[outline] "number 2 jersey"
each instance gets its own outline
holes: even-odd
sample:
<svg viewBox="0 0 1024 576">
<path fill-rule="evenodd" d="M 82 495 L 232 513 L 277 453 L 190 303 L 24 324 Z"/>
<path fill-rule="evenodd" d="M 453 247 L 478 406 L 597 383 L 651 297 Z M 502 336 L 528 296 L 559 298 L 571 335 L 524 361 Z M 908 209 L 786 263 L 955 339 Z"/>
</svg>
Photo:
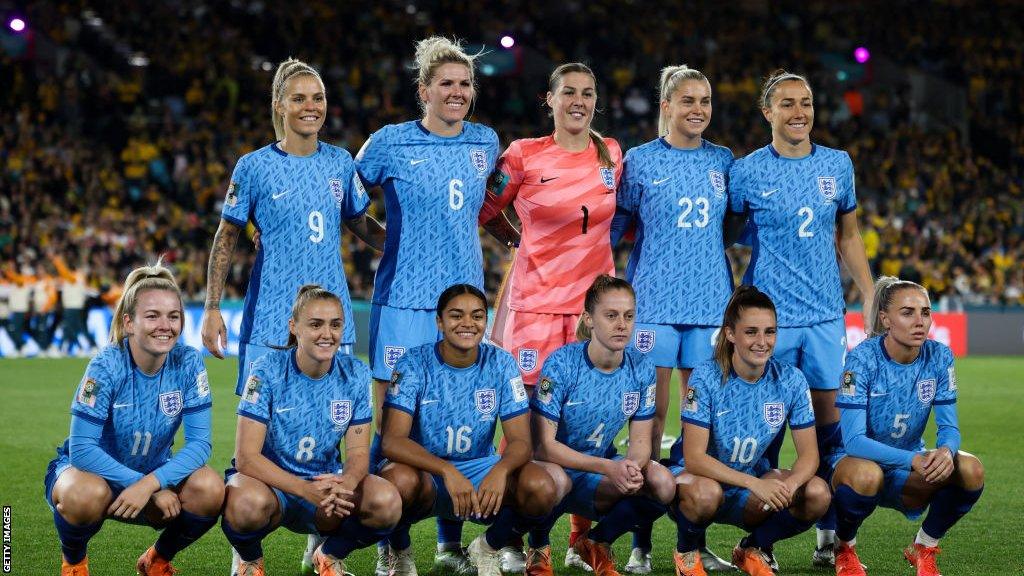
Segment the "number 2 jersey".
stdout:
<svg viewBox="0 0 1024 576">
<path fill-rule="evenodd" d="M 491 344 L 479 344 L 477 359 L 473 365 L 463 368 L 450 366 L 442 360 L 439 349 L 440 343 L 431 343 L 412 348 L 397 361 L 383 407 L 399 410 L 410 415 L 413 419 L 410 438 L 432 454 L 447 460 L 469 460 L 485 457 L 496 453 L 493 443 L 497 420 L 503 421 L 528 413 L 528 396 L 514 359 L 509 353 Z"/>
<path fill-rule="evenodd" d="M 491 128 L 471 122 L 463 122 L 463 130 L 458 136 L 444 137 L 431 133 L 419 120 L 384 126 L 371 136 L 357 155 L 358 172 L 367 186 L 383 187 L 386 212 L 386 244 L 375 278 L 373 303 L 398 308 L 434 310 L 439 294 L 452 285 L 466 282 L 483 290 L 483 262 L 477 220 L 484 197 L 486 182 L 494 167 L 498 152 L 498 137 Z"/>
<path fill-rule="evenodd" d="M 709 430 L 707 454 L 735 470 L 754 476 L 760 476 L 768 470 L 767 460 L 762 460 L 763 452 L 787 423 L 791 429 L 796 430 L 815 426 L 815 421 L 809 387 L 802 373 L 795 367 L 770 359 L 761 378 L 755 383 L 749 383 L 732 372 L 723 383 L 721 369 L 715 360 L 705 361 L 694 369 L 690 377 L 688 393 L 681 406 L 681 417 L 683 424 L 689 423 Z M 678 458 L 682 451 L 673 450 L 673 456 Z"/>
<path fill-rule="evenodd" d="M 568 344 L 556 350 L 545 360 L 531 405 L 533 411 L 558 424 L 556 440 L 579 452 L 593 456 L 606 457 L 619 431 L 630 422 L 652 419 L 655 407 L 656 374 L 654 364 L 643 354 L 630 347 L 624 349 L 622 364 L 610 374 L 595 367 L 586 353 L 590 340 Z"/>
<path fill-rule="evenodd" d="M 343 221 L 359 217 L 367 210 L 369 199 L 357 177 L 351 155 L 342 148 L 320 142 L 316 152 L 306 157 L 289 155 L 274 143 L 245 155 L 236 164 L 222 210 L 222 218 L 242 228 L 251 220 L 260 234 L 255 263 L 251 271 L 245 299 L 240 341 L 261 346 L 284 345 L 288 338 L 288 319 L 299 288 L 305 284 L 316 283 L 340 297 L 345 320 L 342 344 L 355 343 L 355 331 L 347 282 L 341 256 L 340 242 Z"/>
<path fill-rule="evenodd" d="M 353 356 L 336 354 L 327 373 L 317 380 L 306 375 L 297 366 L 294 349 L 274 350 L 256 360 L 244 385 L 237 411 L 238 415 L 263 423 L 267 428 L 262 454 L 282 469 L 297 476 L 308 478 L 325 473 L 336 473 L 341 468 L 339 446 L 350 427 L 370 423 L 373 410 L 370 390 L 371 382 L 370 369 Z"/>
<path fill-rule="evenodd" d="M 845 310 L 835 240 L 838 217 L 857 209 L 852 161 L 846 152 L 816 145 L 808 156 L 796 159 L 782 157 L 770 144 L 736 161 L 730 172 L 730 211 L 737 213 L 747 212 L 752 239 L 752 255 L 742 283 L 754 285 L 769 295 L 776 304 L 779 327 L 810 326 L 842 317 Z"/>
<path fill-rule="evenodd" d="M 616 191 L 622 171 L 622 152 L 616 140 L 604 138 L 615 167 L 601 167 L 593 140 L 584 151 L 575 152 L 564 149 L 555 142 L 553 135 L 540 138 L 515 140 L 503 154 L 498 164 L 480 219 L 481 224 L 488 222 L 511 202 L 521 223 L 521 241 L 508 275 L 507 286 L 509 308 L 520 312 L 551 314 L 581 314 L 584 296 L 594 278 L 601 274 L 615 275 L 610 240 L 610 228 L 616 205 Z"/>
</svg>

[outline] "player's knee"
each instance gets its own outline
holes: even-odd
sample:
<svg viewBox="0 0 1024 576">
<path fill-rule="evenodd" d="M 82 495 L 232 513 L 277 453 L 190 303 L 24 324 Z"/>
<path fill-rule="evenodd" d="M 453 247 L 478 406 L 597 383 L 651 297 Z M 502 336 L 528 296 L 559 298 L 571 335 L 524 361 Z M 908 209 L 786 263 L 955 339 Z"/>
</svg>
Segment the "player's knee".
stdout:
<svg viewBox="0 0 1024 576">
<path fill-rule="evenodd" d="M 241 532 L 251 532 L 266 526 L 271 519 L 277 504 L 275 495 L 268 490 L 247 490 L 229 487 L 227 491 L 226 502 L 224 509 L 224 517 L 234 530 Z"/>
<path fill-rule="evenodd" d="M 368 527 L 375 529 L 385 529 L 394 527 L 399 522 L 402 512 L 402 499 L 395 486 L 381 479 L 364 490 L 362 501 L 361 522 Z"/>
<path fill-rule="evenodd" d="M 421 484 L 419 471 L 407 465 L 395 463 L 392 463 L 381 472 L 381 476 L 395 487 L 399 495 L 404 508 L 409 508 L 415 503 L 421 490 Z"/>
<path fill-rule="evenodd" d="M 802 517 L 807 520 L 815 520 L 823 516 L 829 507 L 831 500 L 831 492 L 827 484 L 821 478 L 813 477 L 805 484 L 803 491 L 802 506 L 799 507 L 803 509 Z"/>
<path fill-rule="evenodd" d="M 957 459 L 957 466 L 963 488 L 971 491 L 980 489 L 984 486 L 985 478 L 985 474 L 983 465 L 978 458 L 971 454 L 959 451 Z"/>
<path fill-rule="evenodd" d="M 220 476 L 209 467 L 204 466 L 192 474 L 188 479 L 182 489 L 181 495 L 182 507 L 191 513 L 203 516 L 215 516 L 219 514 L 224 504 L 225 492 L 225 486 Z"/>
<path fill-rule="evenodd" d="M 113 497 L 112 492 L 107 482 L 97 476 L 77 482 L 63 493 L 57 507 L 61 515 L 71 524 L 80 525 L 95 523 L 103 519 Z"/>
<path fill-rule="evenodd" d="M 857 493 L 866 496 L 874 496 L 881 490 L 884 484 L 884 474 L 880 466 L 876 463 L 868 460 L 857 459 L 842 468 L 842 475 L 838 483 L 845 484 Z"/>
<path fill-rule="evenodd" d="M 528 463 L 520 472 L 516 492 L 517 507 L 525 514 L 531 516 L 538 516 L 548 514 L 559 501 L 555 480 L 539 466 Z"/>
<path fill-rule="evenodd" d="M 676 491 L 678 498 L 679 511 L 684 513 L 688 518 L 696 518 L 700 521 L 712 518 L 720 506 L 723 498 L 723 491 L 720 484 L 712 479 L 701 477 L 695 477 L 694 481 L 684 484 L 679 484 Z"/>
<path fill-rule="evenodd" d="M 663 504 L 669 504 L 675 496 L 675 478 L 667 468 L 655 462 L 650 462 L 646 469 L 645 476 L 645 480 L 648 485 L 650 494 L 658 501 Z"/>
</svg>

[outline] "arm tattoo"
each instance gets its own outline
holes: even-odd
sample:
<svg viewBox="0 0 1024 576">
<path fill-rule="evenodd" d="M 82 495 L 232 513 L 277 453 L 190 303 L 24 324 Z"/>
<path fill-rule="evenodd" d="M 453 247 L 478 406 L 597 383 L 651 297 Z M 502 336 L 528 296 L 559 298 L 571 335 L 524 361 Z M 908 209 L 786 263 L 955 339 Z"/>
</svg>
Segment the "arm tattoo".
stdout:
<svg viewBox="0 0 1024 576">
<path fill-rule="evenodd" d="M 229 222 L 222 220 L 215 235 L 209 257 L 207 276 L 207 292 L 205 308 L 209 310 L 219 309 L 220 303 L 237 238 L 241 228 Z"/>
</svg>

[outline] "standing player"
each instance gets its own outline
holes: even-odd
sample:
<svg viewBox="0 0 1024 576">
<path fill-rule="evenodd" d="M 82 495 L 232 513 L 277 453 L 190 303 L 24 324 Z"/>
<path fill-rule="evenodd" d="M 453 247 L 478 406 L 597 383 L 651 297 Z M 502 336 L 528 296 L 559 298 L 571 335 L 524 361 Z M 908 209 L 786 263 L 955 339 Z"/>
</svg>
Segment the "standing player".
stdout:
<svg viewBox="0 0 1024 576">
<path fill-rule="evenodd" d="M 961 438 L 956 409 L 957 392 L 952 353 L 947 346 L 927 338 L 931 323 L 931 308 L 927 292 L 919 284 L 882 276 L 875 285 L 874 303 L 878 308 L 869 312 L 870 332 L 875 335 L 853 349 L 847 361 L 838 400 L 847 455 L 839 460 L 832 477 L 837 515 L 836 573 L 840 576 L 865 576 L 855 550 L 857 529 L 879 504 L 900 511 L 912 520 L 929 510 L 913 544 L 903 552 L 919 576 L 940 576 L 934 557 L 939 553 L 938 542 L 953 525 L 972 509 L 984 490 L 984 469 L 977 457 L 959 450 Z M 933 408 L 937 427 L 936 449 L 926 450 L 922 436 Z"/>
<path fill-rule="evenodd" d="M 801 368 L 810 386 L 816 417 L 816 434 L 823 465 L 818 474 L 827 479 L 829 456 L 843 447 L 835 398 L 846 352 L 845 309 L 836 248 L 863 297 L 865 310 L 871 307 L 871 275 L 857 221 L 853 166 L 847 153 L 813 144 L 809 138 L 814 119 L 813 94 L 805 78 L 779 69 L 764 84 L 760 100 L 761 112 L 772 128 L 772 142 L 735 163 L 730 173 L 730 209 L 737 213 L 747 212 L 753 232 L 753 253 L 743 281 L 757 286 L 771 297 L 778 307 L 778 360 Z M 834 564 L 834 514 L 830 512 L 819 526 L 818 541 L 812 561 L 817 566 Z M 776 465 L 782 436 L 768 452 L 769 462 Z"/>
<path fill-rule="evenodd" d="M 555 125 L 552 136 L 514 141 L 502 156 L 492 178 L 480 222 L 500 240 L 519 247 L 498 300 L 491 340 L 516 356 L 524 382 L 530 391 L 537 382 L 539 369 L 550 352 L 573 340 L 587 286 L 600 274 L 615 274 L 609 234 L 616 204 L 615 193 L 622 171 L 622 152 L 616 140 L 603 137 L 591 128 L 597 104 L 596 78 L 590 68 L 580 62 L 560 65 L 550 75 L 546 102 Z M 507 550 L 503 564 L 505 572 L 521 572 L 524 562 L 522 551 Z M 500 212 L 511 203 L 522 225 L 521 235 L 514 230 Z M 574 516 L 571 542 L 590 525 L 588 520 Z M 571 546 L 567 553 L 566 564 L 586 568 Z"/>
<path fill-rule="evenodd" d="M 491 524 L 485 533 L 472 542 L 467 550 L 480 576 L 500 576 L 500 548 L 548 516 L 559 499 L 551 473 L 560 473 L 555 467 L 531 462 L 528 397 L 512 357 L 502 349 L 482 342 L 487 323 L 487 301 L 482 292 L 469 284 L 457 284 L 443 291 L 436 305 L 436 328 L 443 333 L 443 340 L 413 348 L 398 361 L 387 396 L 383 449 L 388 461 L 381 474 L 399 488 L 404 506 L 403 524 L 390 536 L 393 575 L 416 576 L 409 528 L 415 521 L 433 515 L 454 520 L 470 519 Z M 493 442 L 498 419 L 509 445 L 501 455 L 495 453 Z"/>
<path fill-rule="evenodd" d="M 534 413 L 534 445 L 537 458 L 563 467 L 559 483 L 572 485 L 555 515 L 543 526 L 531 532 L 526 574 L 537 576 L 553 574 L 550 556 L 549 530 L 560 513 L 567 511 L 600 522 L 592 529 L 577 535 L 572 544 L 578 556 L 599 576 L 618 576 L 610 550 L 612 543 L 634 525 L 652 523 L 665 512 L 665 507 L 674 497 L 674 482 L 667 468 L 650 459 L 652 422 L 655 406 L 656 378 L 654 367 L 648 358 L 628 346 L 633 331 L 636 302 L 633 290 L 627 281 L 606 275 L 598 276 L 587 290 L 579 335 L 581 342 L 570 343 L 553 352 L 544 363 L 540 382 L 530 405 Z M 615 436 L 628 424 L 628 453 L 624 459 L 613 452 Z"/>
<path fill-rule="evenodd" d="M 389 532 L 400 519 L 401 503 L 396 488 L 381 478 L 368 474 L 372 402 L 369 396 L 370 370 L 353 356 L 338 354 L 345 322 L 339 297 L 315 284 L 299 289 L 293 307 L 287 348 L 274 350 L 255 362 L 247 378 L 240 402 L 234 468 L 226 471 L 227 495 L 222 527 L 227 538 L 241 558 L 238 576 L 263 576 L 262 539 L 281 525 L 294 532 L 323 535 L 323 544 L 315 550 L 312 559 L 318 573 L 324 576 L 343 576 L 345 559 L 351 551 L 374 544 Z M 344 440 L 346 461 L 340 464 L 339 445 Z"/>
<path fill-rule="evenodd" d="M 386 209 L 387 235 L 382 259 L 376 273 L 370 323 L 370 354 L 378 411 L 397 360 L 409 349 L 439 340 L 434 307 L 441 292 L 451 285 L 465 283 L 483 289 L 483 261 L 476 220 L 484 200 L 486 178 L 492 173 L 498 152 L 498 137 L 491 128 L 465 120 L 473 105 L 476 92 L 474 56 L 465 53 L 460 44 L 439 36 L 417 42 L 415 56 L 418 71 L 416 83 L 424 118 L 384 127 L 372 135 L 357 156 L 358 173 L 367 186 L 382 187 Z M 461 524 L 439 520 L 437 561 L 461 572 L 472 571 L 461 549 Z M 379 454 L 379 440 L 375 439 L 374 462 Z"/>
<path fill-rule="evenodd" d="M 199 352 L 178 342 L 184 320 L 181 294 L 170 271 L 159 264 L 135 269 L 126 279 L 124 291 L 116 306 L 111 325 L 111 343 L 90 361 L 71 406 L 71 433 L 50 463 L 44 481 L 46 499 L 51 508 L 62 551 L 62 576 L 88 576 L 87 544 L 107 518 L 163 529 L 155 544 L 138 559 L 136 572 L 148 576 L 172 573 L 171 559 L 215 524 L 224 499 L 224 485 L 215 472 L 205 464 L 211 452 L 211 399 L 206 370 Z M 171 446 L 183 423 L 185 445 L 172 457 Z"/>
<path fill-rule="evenodd" d="M 204 345 L 216 357 L 223 358 L 228 336 L 219 308 L 236 241 L 240 231 L 251 221 L 260 235 L 256 255 L 245 298 L 239 345 L 239 370 L 235 394 L 240 395 L 253 362 L 271 350 L 270 345 L 287 340 L 286 320 L 294 297 L 300 286 L 314 281 L 340 297 L 345 318 L 352 318 L 350 298 L 339 247 L 342 222 L 361 238 L 379 249 L 382 245 L 380 225 L 365 215 L 369 200 L 355 172 L 355 166 L 348 151 L 317 140 L 325 119 L 327 106 L 324 84 L 316 70 L 301 61 L 290 59 L 278 65 L 271 91 L 272 122 L 278 141 L 239 158 L 222 208 L 222 219 L 211 248 L 207 276 L 207 291 L 202 333 Z M 347 351 L 355 341 L 354 322 L 347 322 L 341 346 Z M 312 573 L 311 554 L 317 543 L 311 538 L 303 559 L 303 572 Z"/>
<path fill-rule="evenodd" d="M 663 68 L 660 82 L 661 104 L 658 139 L 627 151 L 612 240 L 614 246 L 623 230 L 635 224 L 636 238 L 625 274 L 636 290 L 638 305 L 633 347 L 653 360 L 657 374 L 656 408 L 653 423 L 652 459 L 659 460 L 673 368 L 680 371 L 680 398 L 685 398 L 691 369 L 712 357 L 714 337 L 732 290 L 732 273 L 724 248 L 732 244 L 744 218 L 731 213 L 726 220 L 728 203 L 726 179 L 734 159 L 731 151 L 701 138 L 712 117 L 711 84 L 701 72 L 682 65 Z M 633 550 L 624 570 L 644 575 L 651 571 L 651 525 L 636 530 Z M 710 552 L 702 542 L 701 557 L 707 570 L 731 569 L 730 565 Z M 682 438 L 672 448 L 677 461 L 681 456 Z"/>
<path fill-rule="evenodd" d="M 813 429 L 815 421 L 806 379 L 798 369 L 772 358 L 777 333 L 775 306 L 766 295 L 750 285 L 737 288 L 725 311 L 722 330 L 717 337 L 714 359 L 704 362 L 693 371 L 681 411 L 685 464 L 674 468 L 677 478 L 678 509 L 672 512 L 679 532 L 674 560 L 678 576 L 705 575 L 698 549 L 708 524 L 719 521 L 752 530 L 733 551 L 733 563 L 742 571 L 753 576 L 774 576 L 764 549 L 806 530 L 829 508 L 830 494 L 826 482 L 814 475 L 819 461 Z M 787 423 L 791 428 L 797 456 L 791 470 L 775 469 L 761 456 Z"/>
</svg>

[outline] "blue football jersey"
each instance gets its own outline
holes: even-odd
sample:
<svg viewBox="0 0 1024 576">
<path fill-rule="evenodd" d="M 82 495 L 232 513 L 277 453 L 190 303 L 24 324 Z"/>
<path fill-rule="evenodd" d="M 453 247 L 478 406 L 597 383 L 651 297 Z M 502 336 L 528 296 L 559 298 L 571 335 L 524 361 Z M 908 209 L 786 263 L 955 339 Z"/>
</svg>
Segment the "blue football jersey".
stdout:
<svg viewBox="0 0 1024 576">
<path fill-rule="evenodd" d="M 355 330 L 348 287 L 341 256 L 340 246 L 343 221 L 361 216 L 368 207 L 369 199 L 356 175 L 351 155 L 346 150 L 321 142 L 316 152 L 308 157 L 288 155 L 274 143 L 245 155 L 236 164 L 222 210 L 222 218 L 243 227 L 251 220 L 260 233 L 259 245 L 246 292 L 240 342 L 264 346 L 286 344 L 288 337 L 287 321 L 299 288 L 305 284 L 316 283 L 340 297 L 345 321 L 342 342 L 347 345 L 355 342 Z"/>
<path fill-rule="evenodd" d="M 336 473 L 341 469 L 339 447 L 349 427 L 370 423 L 373 411 L 370 369 L 363 363 L 351 355 L 336 355 L 327 374 L 318 379 L 310 378 L 300 371 L 296 362 L 294 349 L 272 351 L 256 360 L 245 383 L 237 410 L 237 414 L 264 423 L 267 428 L 262 454 L 281 468 L 297 476 L 308 478 L 325 473 Z"/>
<path fill-rule="evenodd" d="M 655 411 L 656 374 L 654 364 L 643 354 L 630 347 L 625 348 L 621 366 L 612 373 L 603 372 L 595 367 L 586 353 L 590 340 L 565 345 L 553 352 L 544 362 L 539 380 L 531 405 L 533 411 L 557 423 L 556 440 L 579 452 L 605 458 L 616 436 L 629 422 L 651 419 Z"/>
<path fill-rule="evenodd" d="M 434 455 L 449 460 L 471 460 L 495 454 L 493 443 L 497 419 L 506 420 L 526 413 L 528 409 L 528 396 L 514 358 L 507 352 L 491 344 L 480 344 L 476 363 L 468 367 L 458 368 L 446 364 L 440 357 L 438 342 L 414 347 L 398 360 L 383 406 L 407 412 L 414 419 L 409 437 Z"/>
<path fill-rule="evenodd" d="M 397 308 L 433 309 L 441 292 L 452 284 L 465 283 L 483 288 L 483 265 L 477 220 L 484 199 L 486 180 L 493 170 L 498 153 L 498 138 L 492 128 L 464 121 L 462 133 L 451 138 L 431 134 L 418 120 L 399 124 L 386 126 L 373 134 L 357 155 L 358 171 L 366 186 L 382 186 L 385 198 L 387 236 L 383 255 L 375 276 L 373 302 Z"/>
<path fill-rule="evenodd" d="M 956 403 L 957 391 L 952 352 L 947 346 L 933 340 L 926 340 L 917 359 L 909 364 L 903 364 L 893 361 L 884 350 L 882 335 L 864 341 L 849 353 L 835 406 L 845 410 L 866 410 L 868 438 L 898 449 L 916 452 L 925 448 L 922 437 L 933 406 Z"/>
<path fill-rule="evenodd" d="M 777 309 L 779 327 L 809 326 L 842 317 L 845 310 L 835 243 L 838 217 L 857 209 L 853 166 L 847 152 L 814 145 L 811 154 L 798 160 L 782 157 L 769 144 L 737 161 L 730 172 L 730 209 L 734 212 L 747 212 L 752 239 L 752 256 L 742 282 L 754 285 L 771 297 Z"/>
<path fill-rule="evenodd" d="M 625 155 L 623 179 L 617 197 L 618 207 L 630 213 L 636 224 L 636 238 L 626 271 L 626 277 L 633 285 L 637 298 L 637 322 L 649 323 L 718 326 L 733 289 L 731 271 L 723 245 L 723 220 L 728 207 L 727 179 L 734 157 L 729 149 L 705 141 L 695 150 L 673 148 L 663 137 L 653 141 L 632 149 Z"/>
<path fill-rule="evenodd" d="M 143 474 L 151 473 L 169 460 L 174 439 L 185 414 L 207 409 L 211 406 L 211 396 L 207 373 L 200 352 L 179 342 L 170 351 L 162 368 L 154 376 L 146 375 L 134 363 L 126 342 L 122 346 L 107 345 L 90 361 L 71 405 L 71 414 L 103 427 L 99 445 L 101 449 L 123 465 Z M 68 445 L 66 441 L 62 449 L 66 452 Z"/>
<path fill-rule="evenodd" d="M 721 369 L 715 360 L 709 360 L 696 367 L 690 377 L 688 394 L 681 406 L 682 422 L 697 425 L 709 430 L 707 454 L 735 470 L 758 477 L 768 470 L 762 459 L 764 451 L 787 423 L 792 430 L 815 426 L 815 421 L 809 387 L 802 373 L 796 368 L 771 359 L 762 377 L 755 383 L 746 382 L 733 372 L 723 384 Z"/>
</svg>

